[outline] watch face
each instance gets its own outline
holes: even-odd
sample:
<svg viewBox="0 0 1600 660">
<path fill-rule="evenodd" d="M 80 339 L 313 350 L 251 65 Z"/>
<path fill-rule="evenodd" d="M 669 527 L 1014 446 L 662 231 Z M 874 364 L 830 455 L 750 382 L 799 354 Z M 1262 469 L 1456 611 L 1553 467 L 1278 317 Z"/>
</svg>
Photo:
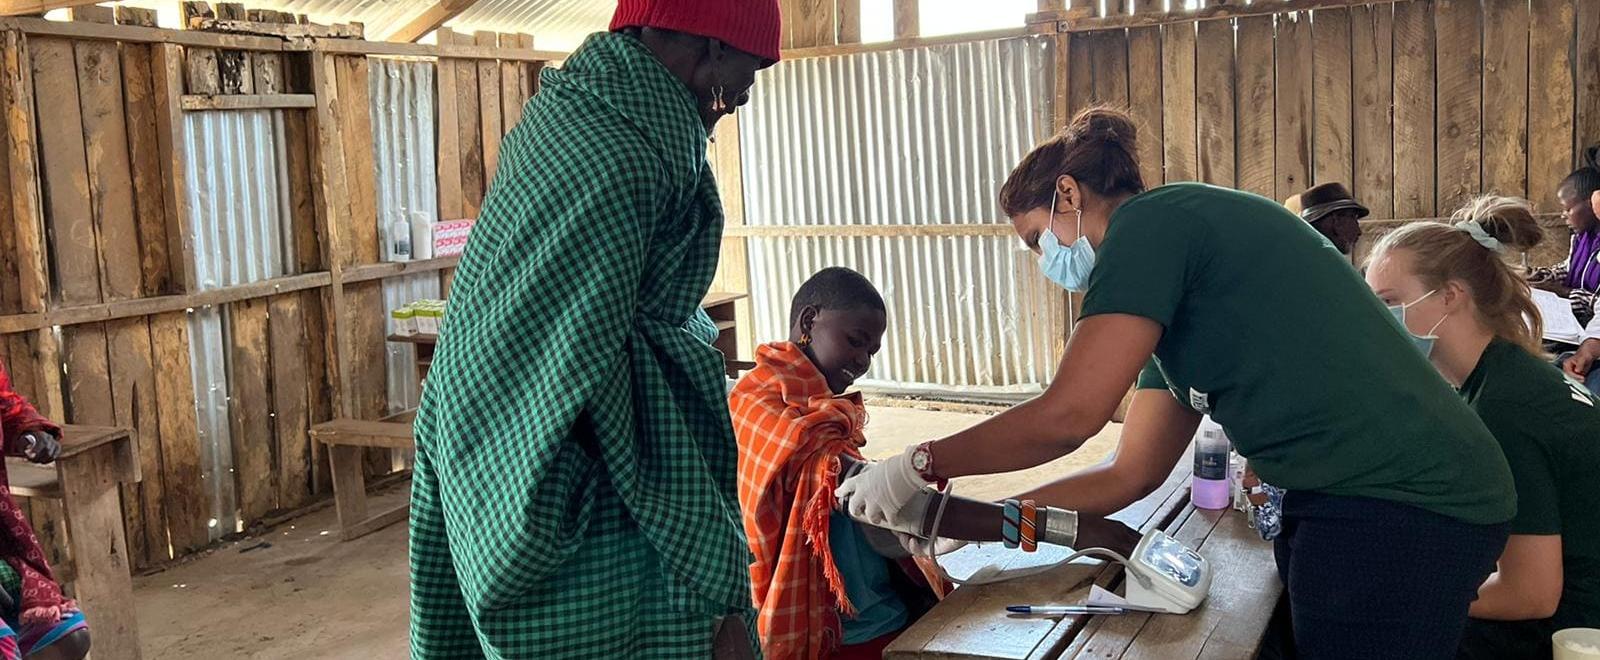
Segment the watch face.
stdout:
<svg viewBox="0 0 1600 660">
<path fill-rule="evenodd" d="M 913 468 L 919 471 L 927 470 L 930 457 L 928 453 L 925 449 L 920 449 L 913 453 L 912 461 Z"/>
</svg>

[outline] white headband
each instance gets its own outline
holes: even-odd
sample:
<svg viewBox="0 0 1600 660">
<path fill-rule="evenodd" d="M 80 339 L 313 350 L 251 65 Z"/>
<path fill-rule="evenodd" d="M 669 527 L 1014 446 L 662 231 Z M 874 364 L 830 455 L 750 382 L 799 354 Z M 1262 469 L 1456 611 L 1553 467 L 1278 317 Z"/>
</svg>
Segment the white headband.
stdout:
<svg viewBox="0 0 1600 660">
<path fill-rule="evenodd" d="M 1465 231 L 1479 244 L 1495 253 L 1504 253 L 1505 249 L 1503 244 L 1497 239 L 1489 235 L 1478 221 L 1469 219 L 1455 224 L 1454 226 Z"/>
</svg>

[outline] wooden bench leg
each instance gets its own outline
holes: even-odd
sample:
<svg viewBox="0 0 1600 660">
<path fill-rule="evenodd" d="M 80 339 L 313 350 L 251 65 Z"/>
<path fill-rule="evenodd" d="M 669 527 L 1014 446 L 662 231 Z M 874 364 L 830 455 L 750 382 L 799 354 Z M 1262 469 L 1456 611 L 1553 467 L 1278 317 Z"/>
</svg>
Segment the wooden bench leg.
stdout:
<svg viewBox="0 0 1600 660">
<path fill-rule="evenodd" d="M 129 561 L 119 499 L 118 478 L 120 473 L 115 447 L 105 446 L 60 461 L 58 466 L 68 524 L 69 541 L 76 569 L 75 591 L 88 623 L 96 660 L 137 660 L 141 657 Z"/>
<path fill-rule="evenodd" d="M 345 445 L 331 445 L 329 449 L 336 509 L 341 530 L 341 537 L 348 540 L 352 531 L 369 516 L 364 469 L 364 447 Z"/>
</svg>

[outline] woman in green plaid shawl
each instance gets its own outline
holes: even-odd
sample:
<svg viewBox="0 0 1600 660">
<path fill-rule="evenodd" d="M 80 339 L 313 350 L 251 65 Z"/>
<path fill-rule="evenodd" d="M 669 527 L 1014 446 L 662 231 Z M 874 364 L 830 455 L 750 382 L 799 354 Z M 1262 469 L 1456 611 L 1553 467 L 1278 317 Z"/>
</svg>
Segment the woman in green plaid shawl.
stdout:
<svg viewBox="0 0 1600 660">
<path fill-rule="evenodd" d="M 778 11 L 775 0 L 622 0 L 610 32 L 593 35 L 558 69 L 543 72 L 540 89 L 502 145 L 498 171 L 455 278 L 443 335 L 415 424 L 417 451 L 411 513 L 411 639 L 414 658 L 703 658 L 711 655 L 715 629 L 724 616 L 751 614 L 747 549 L 737 502 L 736 461 L 720 354 L 709 345 L 716 331 L 699 307 L 715 271 L 723 224 L 721 204 L 705 156 L 709 130 L 746 99 L 756 71 L 778 59 Z"/>
</svg>

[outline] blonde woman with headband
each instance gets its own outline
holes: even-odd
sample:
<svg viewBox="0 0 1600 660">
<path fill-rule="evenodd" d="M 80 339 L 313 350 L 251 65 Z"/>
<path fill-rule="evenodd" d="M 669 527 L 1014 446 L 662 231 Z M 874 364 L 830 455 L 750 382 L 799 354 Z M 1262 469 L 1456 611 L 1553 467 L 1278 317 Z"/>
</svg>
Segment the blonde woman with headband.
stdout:
<svg viewBox="0 0 1600 660">
<path fill-rule="evenodd" d="M 1527 250 L 1543 237 L 1527 201 L 1488 195 L 1474 200 L 1454 215 L 1454 224 L 1428 222 L 1407 225 L 1385 236 L 1374 249 L 1366 276 L 1370 286 L 1403 324 L 1417 346 L 1459 391 L 1500 443 L 1512 470 L 1519 507 L 1496 571 L 1480 587 L 1460 649 L 1460 658 L 1550 657 L 1552 632 L 1567 627 L 1600 627 L 1600 506 L 1600 481 L 1600 412 L 1588 390 L 1549 364 L 1540 353 L 1540 321 L 1528 288 L 1504 259 L 1506 255 Z"/>
</svg>

